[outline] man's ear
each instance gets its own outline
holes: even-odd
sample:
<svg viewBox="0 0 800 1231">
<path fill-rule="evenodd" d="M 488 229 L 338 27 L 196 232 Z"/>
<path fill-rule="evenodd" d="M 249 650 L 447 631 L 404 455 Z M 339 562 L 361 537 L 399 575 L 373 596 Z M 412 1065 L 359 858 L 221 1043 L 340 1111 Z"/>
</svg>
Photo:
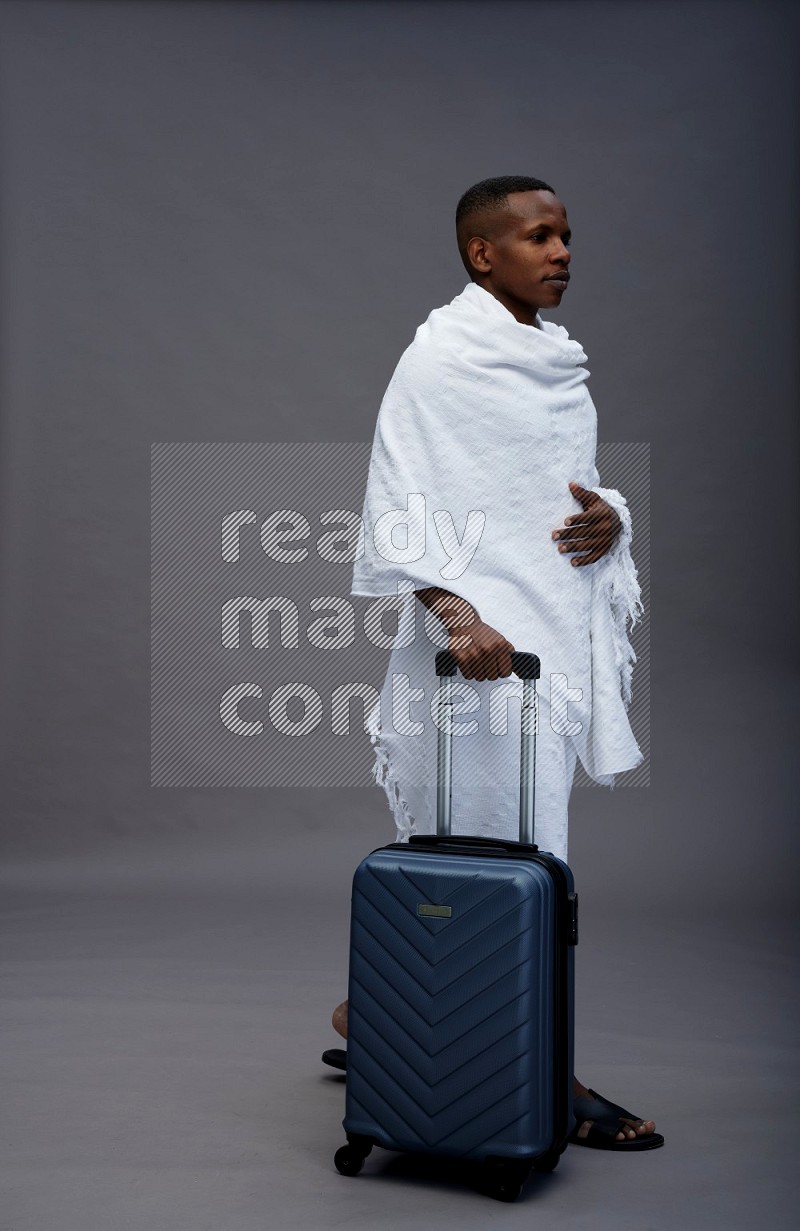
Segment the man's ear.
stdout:
<svg viewBox="0 0 800 1231">
<path fill-rule="evenodd" d="M 483 274 L 491 272 L 490 246 L 484 238 L 480 237 L 473 237 L 467 244 L 466 252 L 472 266 L 478 273 Z"/>
</svg>

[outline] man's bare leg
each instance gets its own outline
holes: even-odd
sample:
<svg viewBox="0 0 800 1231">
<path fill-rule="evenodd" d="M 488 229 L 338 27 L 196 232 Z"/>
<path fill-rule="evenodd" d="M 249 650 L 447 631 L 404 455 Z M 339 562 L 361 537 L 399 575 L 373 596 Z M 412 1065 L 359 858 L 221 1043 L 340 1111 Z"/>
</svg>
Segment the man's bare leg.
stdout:
<svg viewBox="0 0 800 1231">
<path fill-rule="evenodd" d="M 627 1127 L 616 1134 L 616 1139 L 620 1141 L 650 1134 L 655 1131 L 655 1122 L 648 1120 L 631 1120 L 627 1122 Z M 347 1038 L 348 1001 L 344 1001 L 335 1008 L 332 1015 L 332 1023 L 334 1030 L 344 1038 Z M 589 1096 L 589 1090 L 574 1077 L 573 1097 Z M 584 1121 L 578 1129 L 578 1136 L 585 1137 L 588 1133 L 593 1121 Z"/>
<path fill-rule="evenodd" d="M 337 1006 L 334 1010 L 332 1016 L 332 1023 L 334 1030 L 344 1038 L 347 1038 L 347 1027 L 348 1001 L 346 1000 Z"/>
</svg>

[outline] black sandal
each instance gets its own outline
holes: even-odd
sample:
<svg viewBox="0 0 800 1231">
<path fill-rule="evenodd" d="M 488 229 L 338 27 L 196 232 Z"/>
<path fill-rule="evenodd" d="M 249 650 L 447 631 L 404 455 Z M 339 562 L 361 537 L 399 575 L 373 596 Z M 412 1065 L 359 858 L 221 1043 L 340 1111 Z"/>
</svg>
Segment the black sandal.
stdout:
<svg viewBox="0 0 800 1231">
<path fill-rule="evenodd" d="M 589 1090 L 589 1098 L 585 1095 L 576 1097 L 573 1102 L 574 1113 L 577 1121 L 576 1127 L 568 1139 L 570 1143 L 599 1149 L 623 1151 L 639 1151 L 655 1148 L 664 1144 L 664 1136 L 655 1132 L 633 1138 L 618 1140 L 615 1135 L 626 1126 L 620 1120 L 640 1120 L 641 1118 L 606 1099 L 593 1090 Z M 578 1130 L 586 1120 L 593 1122 L 587 1134 L 579 1137 Z"/>
<path fill-rule="evenodd" d="M 322 1060 L 324 1063 L 342 1071 L 346 1071 L 347 1067 L 347 1054 L 345 1049 L 334 1048 L 326 1050 L 322 1055 Z"/>
</svg>

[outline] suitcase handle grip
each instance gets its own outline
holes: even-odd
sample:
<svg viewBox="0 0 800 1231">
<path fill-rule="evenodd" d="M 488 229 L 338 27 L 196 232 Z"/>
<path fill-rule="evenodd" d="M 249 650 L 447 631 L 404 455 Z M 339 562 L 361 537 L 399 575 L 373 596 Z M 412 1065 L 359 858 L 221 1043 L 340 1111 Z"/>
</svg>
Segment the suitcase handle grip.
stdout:
<svg viewBox="0 0 800 1231">
<path fill-rule="evenodd" d="M 502 840 L 478 836 L 438 835 L 412 835 L 409 839 L 409 846 L 421 846 L 438 848 L 461 847 L 502 850 L 504 852 L 513 854 L 518 853 L 521 847 L 531 850 L 538 850 L 538 846 L 532 843 L 508 842 Z"/>
<path fill-rule="evenodd" d="M 532 653 L 517 651 L 511 651 L 512 671 L 521 679 L 540 679 L 540 660 L 538 656 Z M 456 674 L 458 669 L 457 663 L 452 653 L 447 650 L 441 650 L 436 655 L 436 676 L 452 676 Z"/>
</svg>

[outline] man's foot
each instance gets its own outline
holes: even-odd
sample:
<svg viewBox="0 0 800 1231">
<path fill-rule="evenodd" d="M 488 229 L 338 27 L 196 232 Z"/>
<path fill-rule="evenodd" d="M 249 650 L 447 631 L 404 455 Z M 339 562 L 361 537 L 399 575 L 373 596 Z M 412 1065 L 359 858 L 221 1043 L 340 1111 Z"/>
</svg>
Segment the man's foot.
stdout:
<svg viewBox="0 0 800 1231">
<path fill-rule="evenodd" d="M 571 1143 L 607 1149 L 648 1149 L 663 1145 L 664 1137 L 655 1132 L 655 1121 L 642 1119 L 604 1098 L 595 1091 L 583 1086 L 575 1077 L 573 1086 L 574 1109 L 578 1123 L 570 1138 Z"/>
<path fill-rule="evenodd" d="M 346 1000 L 334 1009 L 332 1016 L 332 1023 L 334 1030 L 344 1038 L 347 1038 L 348 1006 L 348 1001 Z"/>
</svg>

